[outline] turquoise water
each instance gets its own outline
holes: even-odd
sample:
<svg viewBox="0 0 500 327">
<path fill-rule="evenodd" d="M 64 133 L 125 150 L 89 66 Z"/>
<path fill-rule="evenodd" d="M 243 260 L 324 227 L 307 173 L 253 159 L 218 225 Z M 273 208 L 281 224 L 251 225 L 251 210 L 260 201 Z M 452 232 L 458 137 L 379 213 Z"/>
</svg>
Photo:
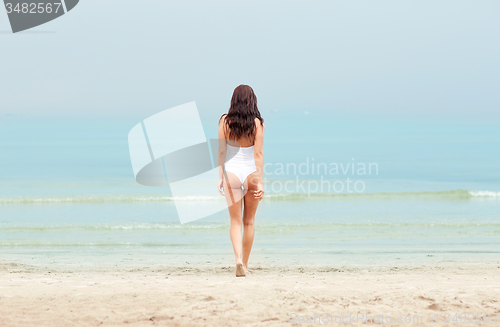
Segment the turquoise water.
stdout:
<svg viewBox="0 0 500 327">
<path fill-rule="evenodd" d="M 390 120 L 306 115 L 281 116 L 274 112 L 266 116 L 265 157 L 266 167 L 265 182 L 266 196 L 258 209 L 255 257 L 273 261 L 273 253 L 292 254 L 318 261 L 328 259 L 388 256 L 393 259 L 438 257 L 442 260 L 499 254 L 500 244 L 500 124 L 495 122 Z M 203 253 L 217 252 L 232 257 L 228 232 L 228 212 L 221 212 L 198 221 L 180 225 L 169 187 L 146 187 L 135 183 L 128 152 L 127 133 L 141 118 L 58 117 L 1 116 L 0 121 L 0 247 L 5 255 L 28 255 L 35 252 L 75 253 L 81 251 L 111 253 L 149 248 L 148 253 Z M 197 198 L 186 194 L 181 200 L 195 204 L 201 201 L 223 201 L 222 198 Z M 203 121 L 207 138 L 215 138 L 216 132 L 216 123 Z M 196 186 L 202 188 L 215 187 L 216 181 L 207 181 Z M 352 182 L 347 190 L 347 178 Z"/>
</svg>

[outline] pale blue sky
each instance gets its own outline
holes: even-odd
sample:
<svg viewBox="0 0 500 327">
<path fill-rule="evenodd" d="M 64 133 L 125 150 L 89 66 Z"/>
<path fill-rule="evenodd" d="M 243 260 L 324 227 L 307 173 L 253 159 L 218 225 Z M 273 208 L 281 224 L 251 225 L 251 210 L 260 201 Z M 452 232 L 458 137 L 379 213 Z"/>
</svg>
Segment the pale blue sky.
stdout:
<svg viewBox="0 0 500 327">
<path fill-rule="evenodd" d="M 256 92 L 262 112 L 295 113 L 346 113 L 389 115 L 431 115 L 437 113 L 447 116 L 458 114 L 491 116 L 500 111 L 500 2 L 496 1 L 249 1 L 177 1 L 81 0 L 76 8 L 62 17 L 29 31 L 52 31 L 56 33 L 8 34 L 10 28 L 6 12 L 0 13 L 0 90 L 0 113 L 82 113 L 139 114 L 145 117 L 170 107 L 195 100 L 203 118 L 217 117 L 226 110 L 234 87 L 242 83 L 251 85 Z"/>
</svg>

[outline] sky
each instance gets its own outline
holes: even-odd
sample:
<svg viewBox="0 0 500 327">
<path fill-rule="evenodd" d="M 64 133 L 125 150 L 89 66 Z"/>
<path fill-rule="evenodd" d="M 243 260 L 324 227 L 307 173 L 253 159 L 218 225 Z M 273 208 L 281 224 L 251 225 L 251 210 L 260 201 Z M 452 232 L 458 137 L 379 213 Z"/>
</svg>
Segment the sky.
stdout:
<svg viewBox="0 0 500 327">
<path fill-rule="evenodd" d="M 445 117 L 464 116 L 489 118 L 498 115 L 500 107 L 500 1 L 331 1 L 277 0 L 233 1 L 188 0 L 180 1 L 82 0 L 73 10 L 60 18 L 25 32 L 11 34 L 6 12 L 0 12 L 0 116 L 8 114 L 36 115 L 93 113 L 119 116 L 138 115 L 144 118 L 171 107 L 196 100 L 202 119 L 215 119 L 228 109 L 233 89 L 240 84 L 250 84 L 256 92 L 262 114 L 353 114 L 357 115 L 425 117 L 439 114 Z"/>
</svg>

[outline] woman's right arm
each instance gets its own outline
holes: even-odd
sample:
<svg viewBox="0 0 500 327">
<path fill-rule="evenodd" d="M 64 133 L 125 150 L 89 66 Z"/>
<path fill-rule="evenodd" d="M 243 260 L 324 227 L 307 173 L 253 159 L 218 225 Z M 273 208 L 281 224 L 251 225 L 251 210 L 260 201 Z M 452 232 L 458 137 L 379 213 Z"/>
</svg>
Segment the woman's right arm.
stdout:
<svg viewBox="0 0 500 327">
<path fill-rule="evenodd" d="M 225 135 L 225 120 L 226 116 L 224 116 L 220 119 L 219 123 L 218 140 L 219 140 L 218 159 L 219 180 L 218 185 L 218 189 L 221 195 L 224 195 L 223 190 L 223 169 L 225 161 L 227 148 L 226 140 Z"/>
<path fill-rule="evenodd" d="M 263 181 L 263 148 L 264 128 L 264 124 L 260 122 L 260 120 L 256 118 L 255 120 L 256 128 L 254 148 L 254 155 L 258 176 L 257 186 L 257 190 L 254 194 L 257 199 L 260 200 L 262 199 L 264 195 L 263 184 L 262 179 Z"/>
</svg>

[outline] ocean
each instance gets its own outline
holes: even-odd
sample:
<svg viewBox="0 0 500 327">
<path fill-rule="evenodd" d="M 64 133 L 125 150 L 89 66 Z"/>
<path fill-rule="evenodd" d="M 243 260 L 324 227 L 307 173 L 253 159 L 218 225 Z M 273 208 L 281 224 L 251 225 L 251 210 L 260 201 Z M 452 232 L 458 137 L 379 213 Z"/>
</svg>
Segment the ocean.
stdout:
<svg viewBox="0 0 500 327">
<path fill-rule="evenodd" d="M 256 217 L 256 235 L 251 260 L 260 264 L 308 264 L 332 266 L 360 264 L 375 265 L 385 263 L 393 265 L 461 260 L 497 260 L 500 250 L 500 124 L 496 122 L 341 117 L 303 112 L 288 115 L 273 112 L 266 115 L 265 147 L 265 198 L 261 201 Z M 188 193 L 174 198 L 169 187 L 146 187 L 135 182 L 126 138 L 130 129 L 144 118 L 83 116 L 46 117 L 23 115 L 0 116 L 0 249 L 3 259 L 29 263 L 106 264 L 143 263 L 232 265 L 233 256 L 229 233 L 229 214 L 224 211 L 187 224 L 180 224 L 174 200 L 186 202 L 195 206 L 202 201 L 224 201 L 223 197 L 203 198 Z M 218 114 L 213 121 L 202 120 L 207 138 L 216 138 Z M 195 187 L 216 188 L 217 181 L 206 181 Z"/>
</svg>

